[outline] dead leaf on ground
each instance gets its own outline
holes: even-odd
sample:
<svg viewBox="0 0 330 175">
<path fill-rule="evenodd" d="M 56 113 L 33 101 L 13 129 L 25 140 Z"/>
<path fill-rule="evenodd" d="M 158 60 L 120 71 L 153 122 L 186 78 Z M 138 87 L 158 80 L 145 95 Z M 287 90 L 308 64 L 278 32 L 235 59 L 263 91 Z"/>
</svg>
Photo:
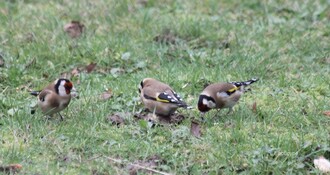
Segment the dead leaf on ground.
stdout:
<svg viewBox="0 0 330 175">
<path fill-rule="evenodd" d="M 90 63 L 91 64 L 87 65 L 85 69 L 86 69 L 87 73 L 91 73 L 95 68 L 97 64 L 98 63 L 92 63 L 94 62 Z"/>
<path fill-rule="evenodd" d="M 117 125 L 118 126 L 124 124 L 124 120 L 119 113 L 115 113 L 114 115 L 111 115 L 107 117 L 107 121 L 111 122 L 113 125 Z"/>
<path fill-rule="evenodd" d="M 34 41 L 35 41 L 35 37 L 34 33 L 30 33 L 30 32 L 26 34 L 25 37 L 25 41 L 30 43 Z"/>
<path fill-rule="evenodd" d="M 202 137 L 201 136 L 201 129 L 199 123 L 196 121 L 192 121 L 191 124 L 191 130 L 190 130 L 192 135 L 193 135 L 198 138 Z"/>
<path fill-rule="evenodd" d="M 159 118 L 159 122 L 162 124 L 179 124 L 186 118 L 183 115 L 176 113 L 174 114 L 173 114 L 167 117 L 162 116 L 158 116 Z"/>
<path fill-rule="evenodd" d="M 329 116 L 330 118 L 330 111 L 325 111 L 322 113 L 326 116 Z"/>
<path fill-rule="evenodd" d="M 138 113 L 134 114 L 134 118 L 138 120 L 154 121 L 158 120 L 157 119 L 156 117 L 158 116 L 151 114 L 153 113 L 142 112 L 140 113 Z"/>
<path fill-rule="evenodd" d="M 144 7 L 148 4 L 148 0 L 136 0 L 136 3 L 143 6 Z"/>
<path fill-rule="evenodd" d="M 75 67 L 77 68 L 75 68 L 71 71 L 71 75 L 74 77 L 76 77 L 80 75 L 80 71 L 79 68 Z"/>
<path fill-rule="evenodd" d="M 111 98 L 113 94 L 111 89 L 109 89 L 107 90 L 101 94 L 100 98 L 103 100 L 107 100 Z"/>
<path fill-rule="evenodd" d="M 183 115 L 179 114 L 173 114 L 170 116 L 164 116 L 154 115 L 153 113 L 147 112 L 140 112 L 142 113 L 137 113 L 133 116 L 137 119 L 140 120 L 142 119 L 150 122 L 151 121 L 155 123 L 164 124 L 181 124 L 182 122 L 185 118 Z"/>
<path fill-rule="evenodd" d="M 71 79 L 71 74 L 67 72 L 62 72 L 60 75 L 61 78 Z"/>
<path fill-rule="evenodd" d="M 154 155 L 149 157 L 145 160 L 138 160 L 131 164 L 128 164 L 127 169 L 128 167 L 129 173 L 130 175 L 134 175 L 138 174 L 138 171 L 143 171 L 149 174 L 154 174 L 155 172 L 156 171 L 151 171 L 152 168 L 152 170 L 154 169 L 158 166 L 165 163 L 165 162 L 161 157 L 157 155 Z M 148 170 L 149 169 L 151 170 Z"/>
<path fill-rule="evenodd" d="M 71 22 L 65 25 L 64 27 L 64 31 L 68 33 L 68 35 L 72 38 L 78 38 L 82 33 L 84 29 L 84 25 L 82 24 L 78 21 L 71 21 Z"/>
<path fill-rule="evenodd" d="M 255 101 L 252 105 L 252 112 L 256 113 L 257 111 L 257 103 Z"/>
<path fill-rule="evenodd" d="M 170 29 L 164 29 L 164 31 L 160 34 L 153 38 L 155 39 L 152 39 L 156 42 L 160 43 L 171 44 L 176 44 L 178 39 L 178 37 L 173 34 Z"/>
<path fill-rule="evenodd" d="M 9 164 L 11 165 L 1 166 L 0 167 L 0 172 L 11 173 L 9 174 L 13 173 L 13 174 L 18 172 L 18 171 L 22 169 L 22 165 L 18 164 Z"/>
</svg>

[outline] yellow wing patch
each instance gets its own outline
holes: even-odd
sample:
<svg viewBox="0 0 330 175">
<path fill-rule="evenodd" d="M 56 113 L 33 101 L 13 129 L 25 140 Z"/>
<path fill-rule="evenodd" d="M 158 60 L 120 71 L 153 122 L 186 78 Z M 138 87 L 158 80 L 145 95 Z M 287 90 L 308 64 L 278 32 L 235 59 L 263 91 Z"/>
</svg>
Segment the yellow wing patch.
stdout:
<svg viewBox="0 0 330 175">
<path fill-rule="evenodd" d="M 169 103 L 169 100 L 163 99 L 161 99 L 157 97 L 156 100 L 157 101 L 167 103 Z"/>
<path fill-rule="evenodd" d="M 229 91 L 226 91 L 231 93 L 239 89 L 237 88 L 239 87 L 234 87 L 234 88 L 227 90 Z"/>
</svg>

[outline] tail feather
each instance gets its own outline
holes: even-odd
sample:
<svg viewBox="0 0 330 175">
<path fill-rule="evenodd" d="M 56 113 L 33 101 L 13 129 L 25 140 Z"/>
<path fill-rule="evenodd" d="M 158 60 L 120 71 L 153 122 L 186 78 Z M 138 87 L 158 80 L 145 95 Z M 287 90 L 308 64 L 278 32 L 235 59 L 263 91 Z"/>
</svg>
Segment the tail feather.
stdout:
<svg viewBox="0 0 330 175">
<path fill-rule="evenodd" d="M 184 108 L 185 109 L 189 109 L 189 110 L 193 108 L 192 106 L 188 106 L 185 102 L 182 102 L 178 104 L 178 106 Z"/>
<path fill-rule="evenodd" d="M 243 86 L 248 86 L 255 82 L 256 82 L 260 79 L 256 78 L 252 78 L 251 80 L 240 82 L 229 82 L 232 84 L 238 87 Z"/>
<path fill-rule="evenodd" d="M 188 106 L 185 102 L 181 101 L 180 102 L 176 104 L 180 107 L 187 108 Z"/>
</svg>

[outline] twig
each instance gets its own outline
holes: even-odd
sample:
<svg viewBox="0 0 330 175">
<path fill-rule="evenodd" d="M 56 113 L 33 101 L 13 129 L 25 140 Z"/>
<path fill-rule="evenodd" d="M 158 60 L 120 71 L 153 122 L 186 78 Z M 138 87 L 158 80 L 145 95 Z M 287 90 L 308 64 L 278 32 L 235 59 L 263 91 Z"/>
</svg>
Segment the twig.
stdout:
<svg viewBox="0 0 330 175">
<path fill-rule="evenodd" d="M 92 157 L 87 160 L 88 161 L 90 161 L 96 159 L 100 157 L 102 157 L 102 155 L 98 155 L 93 157 Z"/>
<path fill-rule="evenodd" d="M 157 173 L 163 175 L 173 175 L 165 172 L 160 171 L 150 168 L 136 164 L 130 163 L 126 163 L 129 165 L 137 167 L 143 169 L 154 172 L 155 173 Z M 124 163 L 124 161 L 119 159 L 115 159 L 110 157 L 104 156 L 106 158 L 109 160 L 110 160 L 117 163 Z"/>
</svg>

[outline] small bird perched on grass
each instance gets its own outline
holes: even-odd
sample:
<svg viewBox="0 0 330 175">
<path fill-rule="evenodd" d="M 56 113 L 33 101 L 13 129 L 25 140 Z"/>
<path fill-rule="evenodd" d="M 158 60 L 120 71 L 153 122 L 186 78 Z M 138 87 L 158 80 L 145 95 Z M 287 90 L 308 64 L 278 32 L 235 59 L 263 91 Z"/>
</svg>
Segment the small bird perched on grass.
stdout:
<svg viewBox="0 0 330 175">
<path fill-rule="evenodd" d="M 59 112 L 66 108 L 69 104 L 71 99 L 71 92 L 76 90 L 73 86 L 73 84 L 70 80 L 62 78 L 56 80 L 52 83 L 45 87 L 43 90 L 39 91 L 33 91 L 32 90 L 31 95 L 37 96 L 38 101 L 38 105 L 41 109 L 44 114 L 47 115 L 52 115 L 56 113 L 60 115 L 62 121 L 63 119 L 62 115 Z M 30 114 L 34 114 L 35 110 L 33 109 Z"/>
<path fill-rule="evenodd" d="M 141 81 L 141 82 L 139 86 L 139 91 L 141 100 L 146 108 L 150 111 L 155 113 L 161 116 L 165 116 L 165 117 L 169 116 L 175 112 L 179 107 L 187 108 L 187 105 L 182 99 L 170 86 L 152 78 L 146 78 Z"/>
<path fill-rule="evenodd" d="M 233 107 L 239 100 L 242 94 L 246 91 L 244 88 L 245 87 L 259 80 L 257 79 L 252 79 L 247 81 L 241 82 L 219 83 L 215 83 L 207 86 L 202 92 L 199 97 L 198 104 L 198 108 L 200 112 L 205 113 L 212 109 L 218 109 L 229 108 L 229 113 L 231 112 Z"/>
</svg>

